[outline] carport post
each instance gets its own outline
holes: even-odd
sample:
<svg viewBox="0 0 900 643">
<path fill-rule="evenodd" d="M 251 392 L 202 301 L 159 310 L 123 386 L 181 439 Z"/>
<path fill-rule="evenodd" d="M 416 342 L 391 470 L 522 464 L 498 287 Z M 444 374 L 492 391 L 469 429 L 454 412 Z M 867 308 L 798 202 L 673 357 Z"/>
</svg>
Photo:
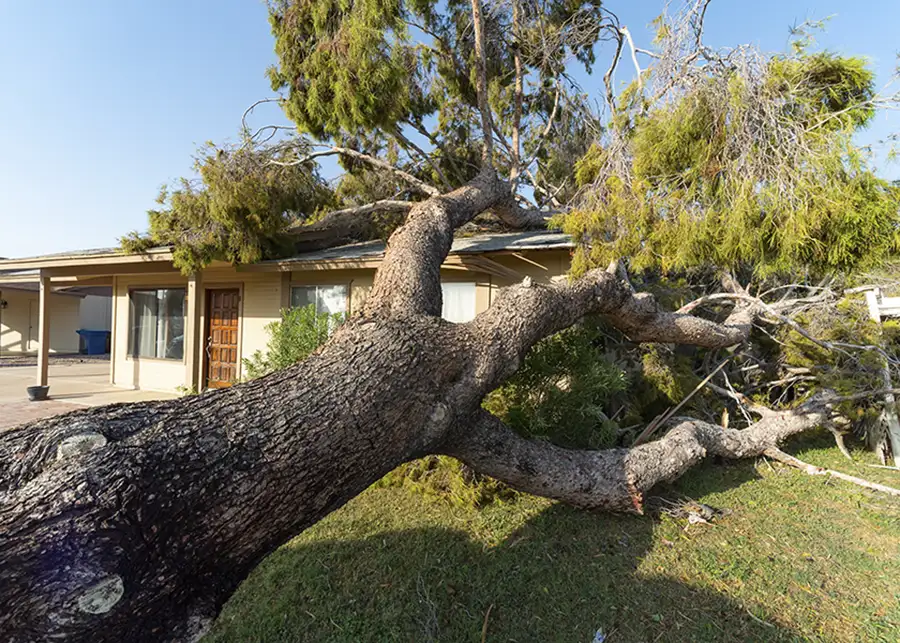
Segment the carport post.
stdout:
<svg viewBox="0 0 900 643">
<path fill-rule="evenodd" d="M 47 386 L 48 382 L 49 351 L 50 349 L 50 333 L 49 306 L 51 290 L 50 277 L 42 270 L 40 276 L 39 305 L 39 351 L 37 363 L 38 365 L 36 382 L 38 386 Z"/>
<path fill-rule="evenodd" d="M 201 353 L 203 343 L 201 334 L 202 328 L 202 310 L 203 296 L 202 273 L 198 271 L 190 275 L 187 285 L 185 319 L 185 336 L 184 347 L 186 371 L 185 376 L 185 386 L 189 389 L 199 393 L 200 387 Z"/>
</svg>

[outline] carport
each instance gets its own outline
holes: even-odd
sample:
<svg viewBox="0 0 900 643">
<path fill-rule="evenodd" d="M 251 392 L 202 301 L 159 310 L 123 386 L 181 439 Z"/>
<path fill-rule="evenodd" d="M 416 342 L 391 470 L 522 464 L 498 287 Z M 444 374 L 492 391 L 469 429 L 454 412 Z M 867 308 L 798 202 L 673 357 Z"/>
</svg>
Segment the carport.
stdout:
<svg viewBox="0 0 900 643">
<path fill-rule="evenodd" d="M 0 260 L 0 282 L 12 287 L 28 285 L 38 293 L 36 332 L 37 353 L 30 380 L 37 386 L 58 386 L 64 382 L 50 376 L 50 336 L 53 320 L 50 303 L 52 293 L 89 294 L 114 294 L 117 276 L 157 273 L 168 273 L 174 271 L 171 252 L 168 248 L 151 249 L 141 254 L 124 254 L 114 247 L 17 259 Z M 104 364 L 106 384 L 112 391 L 114 359 L 110 359 L 108 365 Z M 115 319 L 116 296 L 111 296 L 112 315 Z M 54 390 L 53 396 L 57 399 L 68 393 Z M 111 337 L 110 346 L 115 348 L 115 337 Z M 110 331 L 115 334 L 115 323 Z M 189 298 L 195 291 L 189 289 Z M 188 370 L 195 366 L 188 363 Z M 96 372 L 91 376 L 96 379 Z"/>
</svg>

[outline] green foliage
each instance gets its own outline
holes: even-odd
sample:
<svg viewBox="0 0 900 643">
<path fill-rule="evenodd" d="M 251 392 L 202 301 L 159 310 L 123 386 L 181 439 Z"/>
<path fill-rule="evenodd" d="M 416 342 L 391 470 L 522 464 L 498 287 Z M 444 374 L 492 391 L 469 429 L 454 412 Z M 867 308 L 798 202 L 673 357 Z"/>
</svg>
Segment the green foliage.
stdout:
<svg viewBox="0 0 900 643">
<path fill-rule="evenodd" d="M 411 40 L 403 16 L 408 15 L 401 0 L 326 0 L 289 2 L 285 0 L 270 3 L 270 20 L 280 66 L 269 69 L 269 76 L 274 89 L 289 88 L 291 96 L 285 105 L 286 114 L 301 130 L 320 138 L 376 129 L 392 130 L 396 123 L 412 116 L 422 68 L 416 46 Z"/>
<path fill-rule="evenodd" d="M 247 379 L 254 379 L 295 364 L 305 358 L 328 339 L 330 335 L 343 320 L 343 314 L 317 313 L 314 305 L 281 310 L 281 319 L 266 325 L 266 331 L 270 336 L 265 353 L 256 350 L 249 359 L 244 359 L 243 363 Z"/>
<path fill-rule="evenodd" d="M 288 244 L 284 234 L 287 227 L 299 218 L 310 216 L 318 208 L 331 202 L 331 192 L 309 164 L 282 166 L 271 163 L 268 156 L 246 148 L 225 150 L 208 143 L 195 161 L 196 180 L 180 179 L 178 188 L 170 189 L 164 186 L 158 198 L 160 209 L 149 211 L 149 232 L 143 235 L 134 231 L 120 241 L 125 252 L 140 252 L 154 246 L 172 246 L 175 265 L 187 275 L 217 260 L 233 263 L 248 263 L 281 254 Z"/>
<path fill-rule="evenodd" d="M 575 272 L 606 264 L 614 257 L 627 257 L 633 270 L 657 268 L 668 271 L 708 265 L 750 271 L 758 277 L 775 274 L 846 272 L 870 268 L 892 256 L 900 246 L 900 190 L 870 172 L 864 153 L 853 144 L 852 135 L 872 119 L 873 75 L 863 59 L 821 53 L 773 57 L 756 72 L 747 67 L 709 74 L 683 89 L 670 102 L 652 105 L 641 104 L 622 126 L 622 149 L 595 144 L 575 167 L 577 184 L 590 187 L 591 197 L 579 208 L 556 222 L 583 242 L 575 258 Z"/>
<path fill-rule="evenodd" d="M 611 402 L 627 388 L 626 374 L 606 355 L 602 327 L 595 322 L 586 322 L 540 341 L 528 354 L 523 365 L 513 377 L 485 400 L 485 407 L 500 417 L 522 435 L 549 440 L 563 446 L 587 448 L 605 448 L 615 445 L 617 424 L 609 419 Z"/>
<path fill-rule="evenodd" d="M 442 502 L 448 502 L 456 506 L 470 508 L 481 508 L 496 502 L 510 501 L 518 497 L 518 493 L 504 484 L 489 477 L 481 475 L 457 460 L 446 456 L 428 456 L 402 465 L 385 476 L 375 485 L 381 487 L 401 487 Z"/>
<path fill-rule="evenodd" d="M 301 132 L 322 140 L 333 139 L 350 145 L 361 137 L 373 141 L 400 140 L 403 129 L 428 137 L 433 148 L 428 154 L 455 188 L 472 177 L 479 167 L 480 135 L 475 86 L 475 58 L 471 24 L 471 3 L 467 0 L 318 0 L 269 0 L 269 14 L 279 63 L 268 72 L 273 89 L 287 93 L 282 107 Z M 525 156 L 538 154 L 552 180 L 562 171 L 567 178 L 573 162 L 588 146 L 583 114 L 558 119 L 559 137 L 542 137 L 545 120 L 553 110 L 558 79 L 573 59 L 590 69 L 603 17 L 599 0 L 551 0 L 540 4 L 522 3 L 517 38 L 512 38 L 511 5 L 500 4 L 485 12 L 486 62 L 489 80 L 488 97 L 497 127 L 508 137 L 512 130 L 514 107 L 514 54 L 518 51 L 526 79 L 520 132 Z M 587 105 L 586 96 L 564 90 L 563 102 L 571 106 Z M 424 179 L 439 183 L 430 169 Z M 498 155 L 495 161 L 500 169 L 506 161 Z"/>
</svg>

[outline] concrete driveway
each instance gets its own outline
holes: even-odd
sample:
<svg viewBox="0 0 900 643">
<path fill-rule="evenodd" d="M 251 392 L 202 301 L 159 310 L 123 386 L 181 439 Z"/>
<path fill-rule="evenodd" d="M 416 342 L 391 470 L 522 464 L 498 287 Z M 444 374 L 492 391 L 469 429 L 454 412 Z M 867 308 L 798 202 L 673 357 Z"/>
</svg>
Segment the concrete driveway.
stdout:
<svg viewBox="0 0 900 643">
<path fill-rule="evenodd" d="M 169 399 L 177 397 L 173 394 L 117 388 L 109 385 L 109 362 L 93 360 L 79 363 L 66 362 L 49 365 L 50 401 L 28 402 L 25 388 L 35 383 L 36 370 L 35 366 L 12 366 L 0 368 L 0 429 L 7 428 L 32 420 L 59 414 L 88 406 L 97 406 L 114 403 Z"/>
</svg>

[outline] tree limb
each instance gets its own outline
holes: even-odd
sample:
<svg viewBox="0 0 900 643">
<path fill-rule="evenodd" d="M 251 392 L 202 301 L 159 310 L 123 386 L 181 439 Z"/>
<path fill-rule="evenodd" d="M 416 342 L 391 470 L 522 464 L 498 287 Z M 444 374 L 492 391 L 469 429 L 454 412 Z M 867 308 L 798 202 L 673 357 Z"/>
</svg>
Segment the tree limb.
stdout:
<svg viewBox="0 0 900 643">
<path fill-rule="evenodd" d="M 451 192 L 417 203 L 410 211 L 405 224 L 390 236 L 383 264 L 376 274 L 373 287 L 367 299 L 365 310 L 367 315 L 382 315 L 395 314 L 403 317 L 418 314 L 439 316 L 442 305 L 439 267 L 449 252 L 455 230 L 478 214 L 492 207 L 504 204 L 512 200 L 508 184 L 500 180 L 489 165 L 469 183 Z"/>
<path fill-rule="evenodd" d="M 492 306 L 475 318 L 470 325 L 485 347 L 480 356 L 479 372 L 498 383 L 517 369 L 527 350 L 541 339 L 570 326 L 586 315 L 597 314 L 637 342 L 660 342 L 686 344 L 710 348 L 721 348 L 741 343 L 749 336 L 756 310 L 751 306 L 737 307 L 725 321 L 719 323 L 693 316 L 662 311 L 651 294 L 633 292 L 627 284 L 605 270 L 593 270 L 573 282 L 559 282 L 548 285 L 533 283 L 528 278 L 520 284 L 503 289 Z"/>
<path fill-rule="evenodd" d="M 828 413 L 823 400 L 815 399 L 795 410 L 770 415 L 743 430 L 725 429 L 699 420 L 684 420 L 658 440 L 629 449 L 619 448 L 597 451 L 565 449 L 542 441 L 524 439 L 487 411 L 479 411 L 467 422 L 460 424 L 440 449 L 441 453 L 457 458 L 478 472 L 498 479 L 521 491 L 560 500 L 578 507 L 641 512 L 644 493 L 660 482 L 674 480 L 708 456 L 713 455 L 735 459 L 759 456 L 791 436 L 814 428 L 827 419 Z"/>
<path fill-rule="evenodd" d="M 520 11 L 519 0 L 512 0 L 512 24 L 513 38 L 516 43 L 514 51 L 514 68 L 515 72 L 514 95 L 514 108 L 511 139 L 512 151 L 510 178 L 514 192 L 517 184 L 520 171 L 520 130 L 522 115 L 523 93 L 523 73 L 521 57 L 519 49 L 520 44 L 519 21 L 519 15 Z"/>
<path fill-rule="evenodd" d="M 296 224 L 287 231 L 294 239 L 294 247 L 299 252 L 306 252 L 328 248 L 349 243 L 369 240 L 376 237 L 378 232 L 374 221 L 366 215 L 384 211 L 407 212 L 415 206 L 415 202 L 385 199 L 362 205 L 329 212 L 319 220 L 313 222 Z"/>
<path fill-rule="evenodd" d="M 643 89 L 642 71 L 637 59 L 635 46 L 631 34 L 627 27 L 623 25 L 620 29 L 620 33 L 622 34 L 629 45 L 633 64 L 636 70 L 636 78 L 639 90 Z"/>
<path fill-rule="evenodd" d="M 481 0 L 471 0 L 475 45 L 475 56 L 476 86 L 478 106 L 481 117 L 483 138 L 482 162 L 485 167 L 491 164 L 493 155 L 492 134 L 493 128 L 492 117 L 488 100 L 487 75 L 487 68 L 485 56 L 484 29 Z"/>
<path fill-rule="evenodd" d="M 613 77 L 620 58 L 624 40 L 620 30 L 616 30 L 616 48 L 610 66 L 604 75 L 603 80 L 606 91 L 606 100 L 612 115 L 616 114 L 615 95 L 613 85 Z"/>
<path fill-rule="evenodd" d="M 764 455 L 778 461 L 805 472 L 809 475 L 827 475 L 869 489 L 895 496 L 900 496 L 900 489 L 893 488 L 833 470 L 808 464 L 786 453 L 775 447 L 771 447 L 764 451 Z"/>
<path fill-rule="evenodd" d="M 359 151 L 344 147 L 333 146 L 326 149 L 314 151 L 299 158 L 291 161 L 279 161 L 272 159 L 268 162 L 273 165 L 286 166 L 299 165 L 320 157 L 339 155 L 345 156 L 368 163 L 374 167 L 390 172 L 404 181 L 423 194 L 430 196 L 438 196 L 441 191 L 405 171 L 383 160 Z"/>
</svg>

